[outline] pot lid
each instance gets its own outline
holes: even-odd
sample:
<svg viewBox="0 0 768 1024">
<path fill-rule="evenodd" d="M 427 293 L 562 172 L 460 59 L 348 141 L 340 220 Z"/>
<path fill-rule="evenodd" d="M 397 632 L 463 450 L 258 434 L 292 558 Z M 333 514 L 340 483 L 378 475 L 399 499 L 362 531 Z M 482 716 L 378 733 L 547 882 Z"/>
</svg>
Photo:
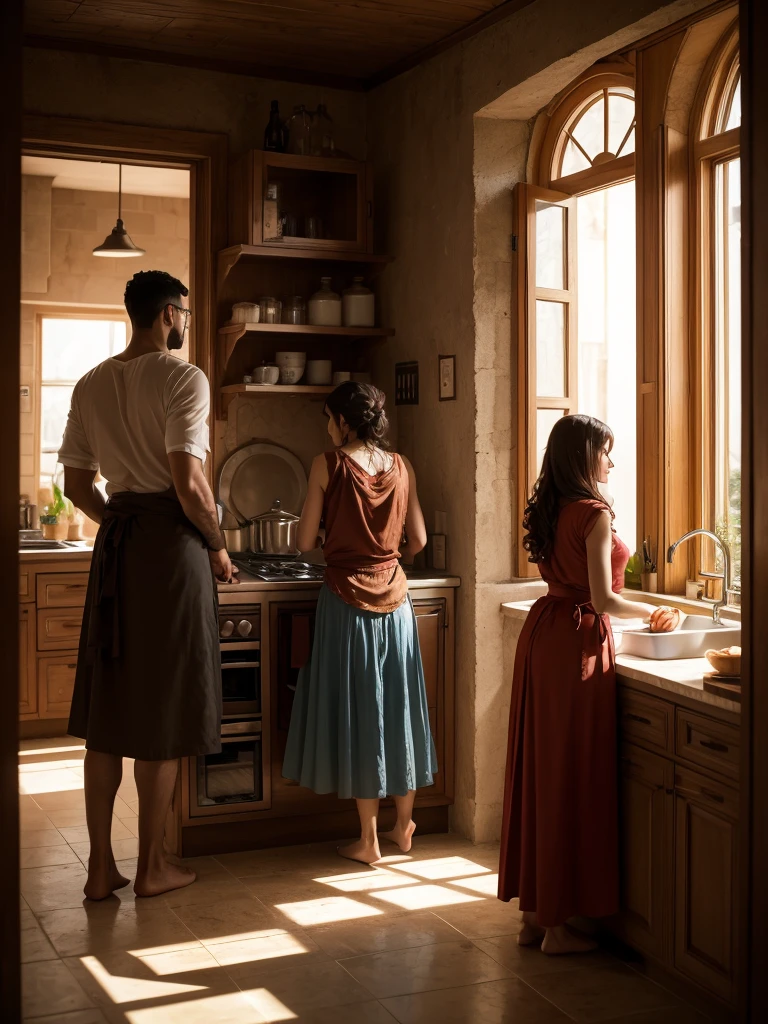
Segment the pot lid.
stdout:
<svg viewBox="0 0 768 1024">
<path fill-rule="evenodd" d="M 261 514 L 251 519 L 251 522 L 267 522 L 271 521 L 284 522 L 291 522 L 298 521 L 300 517 L 282 509 L 281 503 L 280 499 L 275 499 L 269 511 Z"/>
</svg>

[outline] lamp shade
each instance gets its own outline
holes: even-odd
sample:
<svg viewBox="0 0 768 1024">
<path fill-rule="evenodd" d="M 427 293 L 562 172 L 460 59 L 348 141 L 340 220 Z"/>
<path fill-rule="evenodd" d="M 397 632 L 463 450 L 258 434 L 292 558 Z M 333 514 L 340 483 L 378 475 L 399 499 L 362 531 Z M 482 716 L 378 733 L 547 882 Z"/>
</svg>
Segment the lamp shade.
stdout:
<svg viewBox="0 0 768 1024">
<path fill-rule="evenodd" d="M 124 227 L 122 219 L 118 218 L 115 227 L 102 244 L 93 249 L 93 255 L 104 257 L 132 257 L 145 255 L 145 251 L 134 244 Z"/>
</svg>

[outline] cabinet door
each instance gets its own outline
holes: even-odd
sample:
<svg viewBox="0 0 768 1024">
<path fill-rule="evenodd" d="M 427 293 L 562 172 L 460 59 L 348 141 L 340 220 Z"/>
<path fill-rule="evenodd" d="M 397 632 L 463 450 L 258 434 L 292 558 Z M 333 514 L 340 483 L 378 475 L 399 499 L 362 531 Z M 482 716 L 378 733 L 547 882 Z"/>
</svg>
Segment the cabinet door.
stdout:
<svg viewBox="0 0 768 1024">
<path fill-rule="evenodd" d="M 77 652 L 73 651 L 58 656 L 50 657 L 38 657 L 37 662 L 37 669 L 40 719 L 58 719 L 68 717 L 71 707 L 77 664 Z"/>
<path fill-rule="evenodd" d="M 617 930 L 628 943 L 660 960 L 664 959 L 669 947 L 669 923 L 671 919 L 673 808 L 674 765 L 666 759 L 631 744 L 624 744 L 621 750 L 619 781 L 621 910 Z"/>
<path fill-rule="evenodd" d="M 444 599 L 414 599 L 413 603 L 424 672 L 430 723 L 436 748 L 439 769 L 432 786 L 421 790 L 422 795 L 433 795 L 445 792 L 444 777 L 444 760 L 446 755 L 445 716 L 445 656 L 446 604 Z"/>
<path fill-rule="evenodd" d="M 37 717 L 37 688 L 35 674 L 35 640 L 34 633 L 35 621 L 33 616 L 34 608 L 30 606 L 19 608 L 19 715 L 25 719 Z"/>
<path fill-rule="evenodd" d="M 738 792 L 691 770 L 677 767 L 675 774 L 675 843 L 676 859 L 675 882 L 675 967 L 710 991 L 731 1002 L 735 1002 L 737 995 L 737 974 L 734 943 L 738 931 L 737 912 L 737 836 Z"/>
</svg>

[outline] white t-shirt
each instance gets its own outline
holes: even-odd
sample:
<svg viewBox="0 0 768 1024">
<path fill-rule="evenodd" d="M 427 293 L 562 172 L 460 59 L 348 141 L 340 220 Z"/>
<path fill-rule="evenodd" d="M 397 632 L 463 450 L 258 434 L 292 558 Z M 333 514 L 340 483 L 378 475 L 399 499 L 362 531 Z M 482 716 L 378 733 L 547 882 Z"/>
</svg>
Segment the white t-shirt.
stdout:
<svg viewBox="0 0 768 1024">
<path fill-rule="evenodd" d="M 75 386 L 59 459 L 64 466 L 100 471 L 106 480 L 108 494 L 124 491 L 159 494 L 172 486 L 172 479 L 167 453 L 178 451 L 187 452 L 204 462 L 209 448 L 208 416 L 209 410 L 209 385 L 204 373 L 197 367 L 165 352 L 151 352 L 126 361 L 113 358 L 107 359 L 81 378 Z"/>
</svg>

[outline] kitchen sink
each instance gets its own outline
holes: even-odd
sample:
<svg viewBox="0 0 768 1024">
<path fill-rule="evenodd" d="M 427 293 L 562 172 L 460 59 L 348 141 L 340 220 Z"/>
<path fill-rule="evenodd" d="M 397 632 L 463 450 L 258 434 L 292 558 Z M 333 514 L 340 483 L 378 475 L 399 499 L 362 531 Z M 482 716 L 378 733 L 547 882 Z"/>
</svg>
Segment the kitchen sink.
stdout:
<svg viewBox="0 0 768 1024">
<path fill-rule="evenodd" d="M 715 624 L 710 616 L 687 615 L 678 630 L 670 633 L 651 633 L 649 626 L 638 626 L 625 620 L 612 620 L 616 652 L 625 655 L 631 655 L 654 660 L 672 660 L 703 657 L 707 649 L 717 649 L 741 644 L 741 625 L 735 622 Z"/>
<path fill-rule="evenodd" d="M 70 546 L 67 542 L 63 541 L 39 539 L 19 539 L 19 551 L 50 550 L 65 549 Z"/>
</svg>

